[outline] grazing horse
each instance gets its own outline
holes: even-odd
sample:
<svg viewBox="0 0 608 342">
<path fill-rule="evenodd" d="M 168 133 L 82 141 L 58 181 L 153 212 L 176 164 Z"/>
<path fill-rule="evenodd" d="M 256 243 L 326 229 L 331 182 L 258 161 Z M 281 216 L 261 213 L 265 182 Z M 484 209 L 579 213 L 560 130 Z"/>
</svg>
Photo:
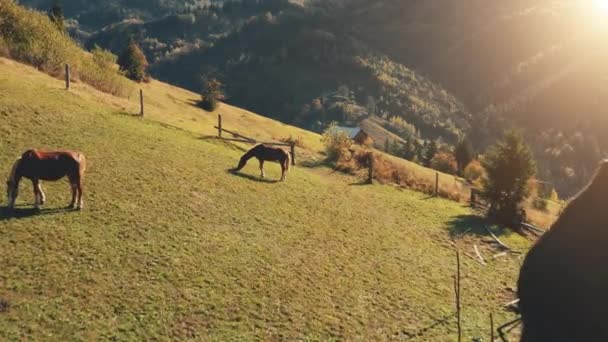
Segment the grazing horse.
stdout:
<svg viewBox="0 0 608 342">
<path fill-rule="evenodd" d="M 40 184 L 40 180 L 51 181 L 56 181 L 66 176 L 71 184 L 72 194 L 72 200 L 69 207 L 75 209 L 83 209 L 82 186 L 84 175 L 86 168 L 86 161 L 84 155 L 80 153 L 66 151 L 44 152 L 33 149 L 27 151 L 18 159 L 15 162 L 7 182 L 7 189 L 8 205 L 9 209 L 13 209 L 19 192 L 19 184 L 22 178 L 26 178 L 32 181 L 35 198 L 35 206 L 38 210 L 46 199 L 45 195 Z"/>
<path fill-rule="evenodd" d="M 261 144 L 254 147 L 241 157 L 240 161 L 235 171 L 240 171 L 251 158 L 257 158 L 260 165 L 261 177 L 265 178 L 264 167 L 264 161 L 270 161 L 280 163 L 282 170 L 281 181 L 286 181 L 286 174 L 289 170 L 291 161 L 289 153 L 280 148 L 274 148 Z"/>
</svg>

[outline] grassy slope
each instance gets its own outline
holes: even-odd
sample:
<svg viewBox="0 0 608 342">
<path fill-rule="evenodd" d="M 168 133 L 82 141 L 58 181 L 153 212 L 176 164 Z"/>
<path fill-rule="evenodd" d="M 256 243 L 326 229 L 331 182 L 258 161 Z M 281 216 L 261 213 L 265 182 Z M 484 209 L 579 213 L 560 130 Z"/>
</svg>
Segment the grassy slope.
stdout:
<svg viewBox="0 0 608 342">
<path fill-rule="evenodd" d="M 214 340 L 241 339 L 349 339 L 376 340 L 407 336 L 433 324 L 435 320 L 453 312 L 452 276 L 454 260 L 450 236 L 473 227 L 472 235 L 456 239 L 456 243 L 471 254 L 473 244 L 480 245 L 487 259 L 493 251 L 480 241 L 478 221 L 460 204 L 386 186 L 353 186 L 354 179 L 323 169 L 294 168 L 285 185 L 258 181 L 256 164 L 249 165 L 240 177 L 227 172 L 242 152 L 236 146 L 200 138 L 200 134 L 211 134 L 212 117 L 189 108 L 190 94 L 155 82 L 145 86 L 159 107 L 148 106 L 149 116 L 185 129 L 178 129 L 150 120 L 140 120 L 123 113 L 137 111 L 133 103 L 110 97 L 80 85 L 72 93 L 61 90 L 61 82 L 10 61 L 0 59 L 0 178 L 5 177 L 15 157 L 29 146 L 82 150 L 90 160 L 85 192 L 85 210 L 79 213 L 56 210 L 68 203 L 69 190 L 66 183 L 46 183 L 49 208 L 35 216 L 21 206 L 18 219 L 0 211 L 0 297 L 11 305 L 0 317 L 0 339 L 97 339 L 206 338 Z M 493 310 L 499 322 L 510 316 L 497 308 L 512 297 L 507 289 L 514 286 L 520 260 L 510 257 L 491 262 L 486 268 L 464 257 L 464 324 L 467 336 L 480 336 L 487 331 L 487 314 Z M 266 131 L 258 124 L 270 121 L 225 106 L 231 125 L 273 136 L 292 129 L 274 123 Z M 454 321 L 430 330 L 420 341 L 454 340 Z M 30 185 L 23 183 L 20 203 L 31 203 Z M 507 242 L 525 249 L 526 243 L 514 236 L 502 236 Z M 279 177 L 278 165 L 269 165 L 269 178 Z"/>
</svg>

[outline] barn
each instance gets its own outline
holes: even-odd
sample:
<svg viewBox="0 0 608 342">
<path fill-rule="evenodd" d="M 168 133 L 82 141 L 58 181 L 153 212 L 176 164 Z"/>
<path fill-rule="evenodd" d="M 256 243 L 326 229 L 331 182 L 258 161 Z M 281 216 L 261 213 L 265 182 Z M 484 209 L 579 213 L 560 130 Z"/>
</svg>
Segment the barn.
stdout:
<svg viewBox="0 0 608 342">
<path fill-rule="evenodd" d="M 374 141 L 372 137 L 366 132 L 362 129 L 358 127 L 353 127 L 337 126 L 336 129 L 338 132 L 342 132 L 344 133 L 357 144 L 364 146 L 369 146 L 373 145 Z"/>
</svg>

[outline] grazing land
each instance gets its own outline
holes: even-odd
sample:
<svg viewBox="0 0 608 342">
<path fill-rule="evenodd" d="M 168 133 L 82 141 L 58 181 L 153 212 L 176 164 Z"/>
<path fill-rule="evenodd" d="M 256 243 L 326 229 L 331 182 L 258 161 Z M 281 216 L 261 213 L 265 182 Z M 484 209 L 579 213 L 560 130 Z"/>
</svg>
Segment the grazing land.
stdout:
<svg viewBox="0 0 608 342">
<path fill-rule="evenodd" d="M 80 340 L 103 339 L 125 340 L 176 339 L 233 340 L 378 340 L 455 341 L 453 277 L 455 269 L 455 245 L 471 256 L 477 244 L 488 265 L 484 266 L 463 254 L 463 325 L 465 338 L 488 336 L 490 312 L 498 323 L 513 317 L 501 305 L 512 300 L 521 259 L 515 255 L 492 259 L 498 251 L 483 228 L 483 221 L 461 204 L 386 185 L 361 186 L 357 180 L 322 166 L 293 168 L 286 183 L 274 183 L 281 173 L 278 165 L 267 165 L 267 180 L 258 179 L 257 163 L 251 163 L 239 174 L 229 173 L 246 147 L 212 139 L 215 116 L 193 107 L 197 95 L 155 81 L 143 86 L 147 100 L 145 119 L 131 115 L 138 112 L 136 95 L 126 99 L 104 94 L 80 83 L 67 93 L 61 81 L 15 62 L 0 58 L 0 178 L 6 177 L 15 158 L 30 147 L 75 149 L 86 154 L 89 165 L 85 183 L 85 209 L 80 212 L 65 211 L 70 193 L 67 182 L 44 183 L 48 202 L 40 214 L 32 211 L 31 184 L 23 182 L 16 215 L 0 212 L 0 340 Z M 318 136 L 224 104 L 220 107 L 227 126 L 265 140 L 301 135 L 311 159 L 322 148 Z M 493 229 L 502 241 L 523 252 L 530 243 L 520 236 Z"/>
</svg>

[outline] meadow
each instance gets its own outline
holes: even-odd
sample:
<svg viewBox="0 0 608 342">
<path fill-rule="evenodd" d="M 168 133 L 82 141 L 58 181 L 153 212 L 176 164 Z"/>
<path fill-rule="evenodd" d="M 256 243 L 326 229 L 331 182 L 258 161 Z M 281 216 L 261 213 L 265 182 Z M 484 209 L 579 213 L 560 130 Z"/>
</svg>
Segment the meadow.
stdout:
<svg viewBox="0 0 608 342">
<path fill-rule="evenodd" d="M 463 255 L 463 320 L 465 337 L 486 336 L 489 329 L 488 315 L 493 312 L 498 323 L 514 317 L 501 306 L 512 299 L 521 259 L 517 254 L 495 259 L 491 257 L 498 252 L 483 229 L 484 221 L 462 204 L 387 185 L 364 186 L 356 179 L 322 166 L 294 167 L 285 183 L 274 183 L 281 173 L 278 165 L 267 166 L 267 180 L 260 180 L 256 163 L 251 163 L 239 174 L 229 173 L 246 147 L 216 140 L 212 126 L 217 116 L 193 107 L 197 95 L 155 81 L 143 86 L 148 100 L 146 118 L 136 118 L 138 98 L 113 97 L 79 82 L 67 93 L 61 81 L 8 59 L 0 59 L 0 178 L 6 177 L 15 158 L 30 147 L 75 149 L 86 154 L 90 166 L 85 181 L 85 208 L 81 213 L 63 210 L 70 200 L 67 182 L 45 183 L 48 202 L 40 214 L 31 210 L 31 185 L 24 181 L 16 214 L 0 211 L 0 339 L 17 340 L 153 340 L 381 340 L 454 341 L 455 335 L 453 280 L 456 247 L 469 254 L 477 244 L 489 265 L 485 266 Z M 229 127 L 255 133 L 259 139 L 276 139 L 291 135 L 304 137 L 308 158 L 317 158 L 321 146 L 317 136 L 223 104 L 220 109 Z M 528 239 L 493 228 L 503 241 L 523 252 L 530 246 Z M 436 324 L 446 317 L 448 323 Z"/>
</svg>

